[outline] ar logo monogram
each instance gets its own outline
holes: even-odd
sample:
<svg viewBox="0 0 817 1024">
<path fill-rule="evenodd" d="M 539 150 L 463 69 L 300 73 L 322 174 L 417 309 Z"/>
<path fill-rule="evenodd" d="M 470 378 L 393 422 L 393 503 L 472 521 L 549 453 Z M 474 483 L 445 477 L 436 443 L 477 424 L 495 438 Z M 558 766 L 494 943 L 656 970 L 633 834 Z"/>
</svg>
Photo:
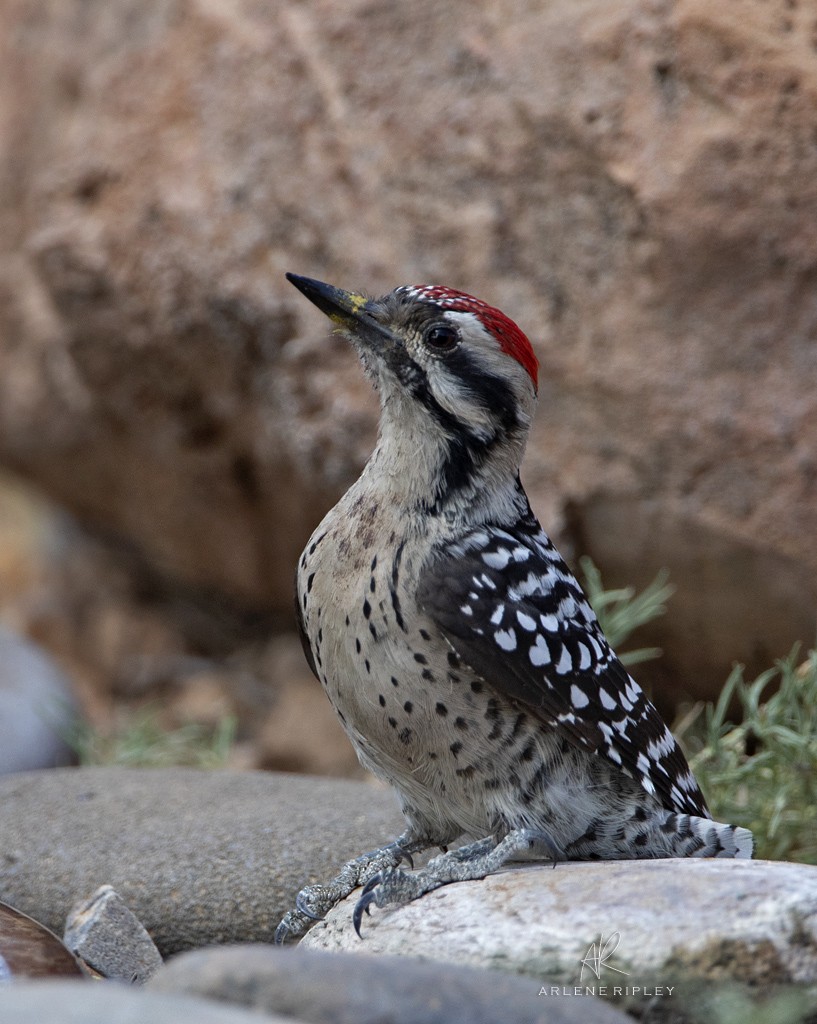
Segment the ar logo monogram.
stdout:
<svg viewBox="0 0 817 1024">
<path fill-rule="evenodd" d="M 621 938 L 620 933 L 616 931 L 610 935 L 606 941 L 601 933 L 598 943 L 593 943 L 584 958 L 580 960 L 581 966 L 580 983 L 583 983 L 584 968 L 588 968 L 600 981 L 602 968 L 606 967 L 609 970 L 624 975 L 629 973 L 613 966 L 608 962 L 617 949 Z"/>
</svg>

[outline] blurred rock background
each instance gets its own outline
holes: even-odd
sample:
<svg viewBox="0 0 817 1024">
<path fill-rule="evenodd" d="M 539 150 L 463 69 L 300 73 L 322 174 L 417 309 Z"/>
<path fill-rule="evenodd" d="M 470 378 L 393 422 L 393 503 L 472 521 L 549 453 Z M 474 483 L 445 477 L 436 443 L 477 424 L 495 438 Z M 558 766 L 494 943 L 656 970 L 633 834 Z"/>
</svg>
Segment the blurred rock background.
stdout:
<svg viewBox="0 0 817 1024">
<path fill-rule="evenodd" d="M 286 269 L 378 294 L 400 283 L 439 281 L 467 290 L 505 309 L 531 336 L 542 363 L 540 407 L 523 473 L 535 509 L 570 559 L 589 553 L 609 585 L 644 584 L 666 565 L 676 590 L 667 615 L 638 640 L 663 646 L 664 658 L 637 671 L 669 714 L 679 701 L 715 695 L 736 659 L 757 671 L 815 633 L 817 534 L 817 15 L 810 0 L 547 0 L 423 0 L 411 5 L 390 0 L 5 0 L 0 12 L 0 622 L 52 654 L 93 727 L 106 728 L 120 710 L 158 700 L 165 723 L 238 721 L 236 764 L 351 774 L 357 764 L 302 660 L 291 617 L 291 582 L 298 551 L 321 516 L 355 478 L 376 436 L 376 404 L 351 352 L 283 279 Z"/>
</svg>

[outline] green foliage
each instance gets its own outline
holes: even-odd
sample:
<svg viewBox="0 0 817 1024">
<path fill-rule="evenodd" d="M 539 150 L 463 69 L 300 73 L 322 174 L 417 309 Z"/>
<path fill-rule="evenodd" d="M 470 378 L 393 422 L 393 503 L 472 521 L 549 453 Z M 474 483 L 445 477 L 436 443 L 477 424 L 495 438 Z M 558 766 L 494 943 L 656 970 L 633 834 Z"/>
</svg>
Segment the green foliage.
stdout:
<svg viewBox="0 0 817 1024">
<path fill-rule="evenodd" d="M 702 992 L 692 1000 L 690 1019 L 711 1024 L 801 1024 L 814 1018 L 808 1015 L 814 1006 L 814 995 L 804 986 L 787 986 L 760 994 L 745 987 L 734 985 L 708 985 L 702 987 Z"/>
<path fill-rule="evenodd" d="M 754 831 L 757 857 L 817 863 L 817 651 L 811 649 L 805 661 L 798 665 L 798 647 L 788 657 L 750 682 L 744 681 L 742 668 L 737 666 L 730 675 L 716 704 L 707 704 L 684 738 L 691 766 L 708 799 L 714 818 L 743 825 Z M 729 720 L 729 712 L 735 701 L 740 707 L 743 719 L 736 725 Z"/>
<path fill-rule="evenodd" d="M 667 601 L 675 590 L 668 582 L 668 570 L 662 569 L 653 581 L 638 595 L 632 587 L 613 590 L 604 590 L 600 572 L 589 557 L 583 556 L 580 560 L 584 589 L 610 645 L 616 650 L 622 663 L 628 667 L 660 656 L 661 652 L 659 648 L 642 648 L 631 651 L 619 651 L 620 645 L 640 626 L 664 614 Z"/>
<path fill-rule="evenodd" d="M 734 667 L 716 703 L 699 704 L 674 728 L 716 819 L 748 827 L 754 833 L 758 858 L 792 860 L 817 864 L 817 650 L 811 650 L 801 664 L 796 646 L 788 657 L 750 682 L 744 680 L 741 666 Z M 598 568 L 586 557 L 581 563 L 587 595 L 613 648 L 617 648 L 636 628 L 662 614 L 672 590 L 663 571 L 639 596 L 631 588 L 605 591 Z M 660 655 L 656 648 L 619 653 L 626 666 Z"/>
<path fill-rule="evenodd" d="M 118 765 L 130 767 L 154 767 L 187 766 L 203 768 L 219 768 L 225 765 L 235 736 L 236 720 L 230 716 L 223 718 L 214 729 L 194 722 L 169 731 L 161 725 L 159 709 L 152 704 L 122 717 L 117 727 L 109 732 L 103 733 L 84 722 L 77 722 L 65 739 L 75 751 L 82 765 Z"/>
</svg>

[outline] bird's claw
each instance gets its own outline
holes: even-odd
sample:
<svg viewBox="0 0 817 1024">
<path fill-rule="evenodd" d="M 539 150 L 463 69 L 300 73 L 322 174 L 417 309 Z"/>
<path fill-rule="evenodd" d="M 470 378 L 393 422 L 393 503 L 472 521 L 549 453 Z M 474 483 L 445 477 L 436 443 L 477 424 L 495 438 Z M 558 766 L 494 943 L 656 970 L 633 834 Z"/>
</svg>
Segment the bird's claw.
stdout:
<svg viewBox="0 0 817 1024">
<path fill-rule="evenodd" d="M 361 927 L 363 914 L 371 915 L 370 904 L 376 901 L 376 894 L 375 890 L 381 881 L 381 873 L 378 873 L 369 880 L 363 888 L 361 895 L 356 904 L 353 913 L 353 924 L 358 937 L 362 939 Z"/>
<path fill-rule="evenodd" d="M 321 893 L 317 891 L 320 888 L 316 886 L 308 886 L 301 890 L 296 897 L 296 910 L 306 917 L 314 921 L 322 920 L 326 913 L 317 911 L 311 906 L 309 901 L 316 897 L 320 898 Z"/>
<path fill-rule="evenodd" d="M 291 937 L 295 937 L 301 935 L 308 920 L 305 916 L 300 914 L 296 911 L 290 911 L 284 917 L 278 925 L 275 931 L 273 941 L 275 945 L 282 945 Z"/>
<path fill-rule="evenodd" d="M 415 866 L 412 855 L 407 851 L 403 849 L 399 849 L 395 855 L 395 866 L 398 866 L 405 861 L 409 864 L 410 868 L 413 870 Z"/>
</svg>

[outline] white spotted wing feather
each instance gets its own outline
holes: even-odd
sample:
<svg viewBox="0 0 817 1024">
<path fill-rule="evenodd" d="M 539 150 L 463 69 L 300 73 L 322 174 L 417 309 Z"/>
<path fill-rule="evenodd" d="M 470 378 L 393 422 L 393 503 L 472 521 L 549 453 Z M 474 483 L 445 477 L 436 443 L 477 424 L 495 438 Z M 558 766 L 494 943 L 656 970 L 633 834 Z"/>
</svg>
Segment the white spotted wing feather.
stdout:
<svg viewBox="0 0 817 1024">
<path fill-rule="evenodd" d="M 424 569 L 418 599 L 459 656 L 495 690 L 523 706 L 575 744 L 605 758 L 635 779 L 669 811 L 709 817 L 705 801 L 678 745 L 649 700 L 612 651 L 580 586 L 530 511 L 510 530 L 489 526 L 473 530 L 456 543 L 434 553 Z"/>
</svg>

